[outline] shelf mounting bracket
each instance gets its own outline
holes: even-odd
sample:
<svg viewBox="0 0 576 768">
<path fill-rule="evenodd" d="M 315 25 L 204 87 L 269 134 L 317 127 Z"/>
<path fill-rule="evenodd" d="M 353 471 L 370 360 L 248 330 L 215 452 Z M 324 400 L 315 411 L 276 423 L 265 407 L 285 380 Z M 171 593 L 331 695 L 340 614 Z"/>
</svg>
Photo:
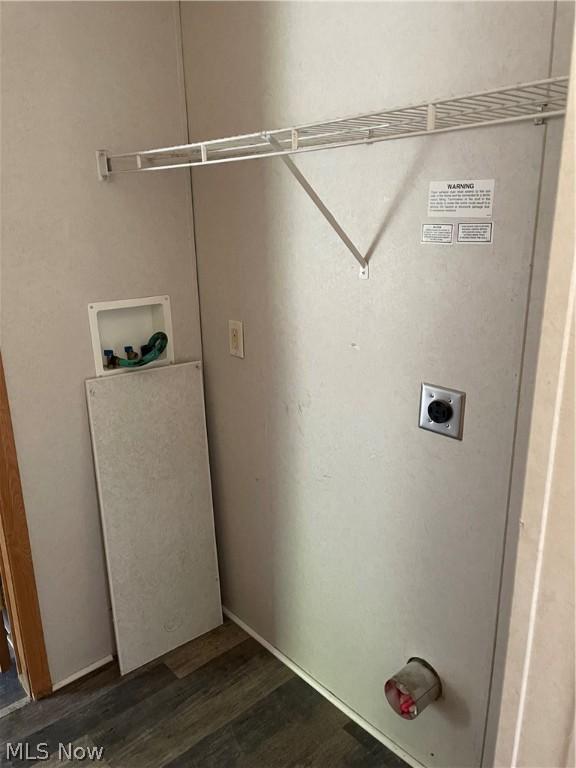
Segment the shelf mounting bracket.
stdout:
<svg viewBox="0 0 576 768">
<path fill-rule="evenodd" d="M 368 262 L 363 256 L 331 212 L 324 203 L 306 178 L 288 155 L 282 154 L 279 157 L 316 206 L 321 213 L 356 260 L 360 266 L 360 271 L 359 275 L 360 279 L 368 279 L 369 275 L 369 267 Z M 282 147 L 274 137 L 269 134 L 265 137 L 274 149 L 282 151 Z M 297 142 L 297 137 L 292 136 L 292 143 Z"/>
<path fill-rule="evenodd" d="M 107 180 L 110 175 L 110 171 L 108 159 L 108 154 L 106 150 L 98 150 L 96 153 L 97 166 L 98 176 L 100 180 Z"/>
</svg>

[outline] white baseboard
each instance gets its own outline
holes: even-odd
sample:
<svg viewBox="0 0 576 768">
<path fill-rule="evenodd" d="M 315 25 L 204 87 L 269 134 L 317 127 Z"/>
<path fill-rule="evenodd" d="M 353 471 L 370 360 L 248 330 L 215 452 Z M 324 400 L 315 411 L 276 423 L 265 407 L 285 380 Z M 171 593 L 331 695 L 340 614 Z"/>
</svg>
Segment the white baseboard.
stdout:
<svg viewBox="0 0 576 768">
<path fill-rule="evenodd" d="M 409 765 L 415 768 L 424 768 L 423 764 L 418 761 L 399 746 L 390 740 L 378 730 L 354 711 L 289 658 L 267 641 L 226 607 L 223 607 L 223 613 L 230 619 L 244 630 L 271 653 L 347 716 Z"/>
<path fill-rule="evenodd" d="M 0 719 L 4 717 L 12 712 L 25 706 L 31 701 L 29 697 L 25 695 L 25 697 L 7 706 L 0 709 Z"/>
<path fill-rule="evenodd" d="M 105 665 L 113 661 L 113 656 L 109 655 L 98 661 L 82 669 L 70 676 L 52 685 L 52 692 L 56 691 L 87 675 Z"/>
</svg>

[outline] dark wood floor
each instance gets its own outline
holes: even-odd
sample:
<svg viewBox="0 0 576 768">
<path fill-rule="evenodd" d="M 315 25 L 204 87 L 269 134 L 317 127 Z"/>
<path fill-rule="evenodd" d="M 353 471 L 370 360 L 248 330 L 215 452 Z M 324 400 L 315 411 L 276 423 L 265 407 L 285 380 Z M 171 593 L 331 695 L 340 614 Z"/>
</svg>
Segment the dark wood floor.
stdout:
<svg viewBox="0 0 576 768">
<path fill-rule="evenodd" d="M 0 719 L 0 766 L 35 765 L 32 759 L 7 758 L 6 742 L 27 742 L 29 757 L 35 756 L 38 746 L 46 742 L 52 759 L 38 763 L 45 766 L 86 765 L 91 761 L 59 761 L 57 755 L 58 743 L 103 747 L 103 759 L 93 764 L 110 768 L 305 768 L 406 768 L 406 764 L 349 719 L 231 622 L 175 651 L 148 666 L 122 678 L 114 664 L 40 702 L 31 703 Z"/>
<path fill-rule="evenodd" d="M 27 699 L 27 695 L 20 682 L 17 670 L 16 663 L 12 647 L 8 641 L 8 646 L 11 662 L 10 668 L 4 672 L 0 673 L 0 717 L 3 710 L 9 707 L 14 707 L 17 703 Z M 5 610 L 0 610 L 0 620 L 4 625 L 9 635 L 9 625 Z M 2 765 L 0 756 L 0 765 Z"/>
<path fill-rule="evenodd" d="M 9 670 L 0 674 L 0 712 L 5 708 L 14 704 L 27 698 L 27 696 L 19 680 L 15 662 L 14 661 Z"/>
</svg>

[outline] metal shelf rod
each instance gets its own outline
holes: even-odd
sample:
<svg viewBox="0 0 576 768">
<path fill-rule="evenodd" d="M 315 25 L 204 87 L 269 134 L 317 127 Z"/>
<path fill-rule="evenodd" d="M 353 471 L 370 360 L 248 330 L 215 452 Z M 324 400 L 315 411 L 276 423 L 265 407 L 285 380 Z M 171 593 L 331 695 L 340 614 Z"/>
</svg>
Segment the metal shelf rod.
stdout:
<svg viewBox="0 0 576 768">
<path fill-rule="evenodd" d="M 556 77 L 410 106 L 293 127 L 120 154 L 111 154 L 106 150 L 97 151 L 97 165 L 99 178 L 104 180 L 115 174 L 168 170 L 227 163 L 260 158 L 280 157 L 359 264 L 361 278 L 368 278 L 368 261 L 357 248 L 289 155 L 348 146 L 366 145 L 399 139 L 434 135 L 531 121 L 538 125 L 549 119 L 565 115 L 568 91 L 568 77 Z"/>
<path fill-rule="evenodd" d="M 460 117 L 480 111 L 510 110 L 514 108 L 541 105 L 559 100 L 562 104 L 563 109 L 544 112 L 538 109 L 517 116 L 518 121 L 536 119 L 543 116 L 554 117 L 564 114 L 567 94 L 568 76 L 541 80 L 434 101 L 371 113 L 352 115 L 338 120 L 311 123 L 290 128 L 236 135 L 229 137 L 132 152 L 109 155 L 109 160 L 134 158 L 190 150 L 200 150 L 204 145 L 209 153 L 214 145 L 224 144 L 230 147 L 240 140 L 246 143 L 248 147 L 268 136 L 295 132 L 300 136 L 304 131 L 309 132 L 316 128 L 331 127 L 333 131 L 337 131 L 338 127 L 358 121 L 369 121 L 375 118 L 389 120 L 401 116 L 418 115 L 425 125 L 428 107 L 434 107 L 438 113 L 438 107 L 456 108 Z M 513 115 L 503 118 L 478 120 L 468 126 L 472 127 L 503 124 L 499 121 L 512 122 Z M 464 102 L 486 99 L 494 96 L 482 108 L 462 109 L 457 106 Z M 416 134 L 412 131 L 394 135 L 394 138 L 402 138 L 408 135 L 420 135 L 430 133 L 426 130 Z M 378 130 L 378 124 L 355 130 Z M 328 134 L 315 134 L 314 138 L 320 137 Z M 460 126 L 450 126 L 454 131 Z M 442 131 L 447 131 L 450 127 L 444 127 Z"/>
<path fill-rule="evenodd" d="M 540 112 L 519 116 L 498 119 L 488 122 L 467 123 L 459 125 L 429 130 L 425 129 L 392 134 L 387 136 L 369 137 L 320 145 L 304 146 L 299 145 L 297 149 L 289 148 L 269 151 L 243 156 L 221 157 L 209 157 L 205 160 L 195 160 L 169 164 L 117 169 L 109 168 L 105 176 L 122 173 L 144 172 L 220 164 L 244 160 L 265 158 L 345 147 L 366 144 L 371 144 L 398 139 L 431 135 L 520 122 L 537 121 L 565 116 L 565 110 L 557 110 L 548 112 Z M 132 157 L 136 158 L 147 153 L 133 153 L 122 155 L 108 155 L 105 150 L 100 150 L 106 154 L 108 162 L 121 158 Z M 182 148 L 198 147 L 201 145 L 183 145 Z M 258 134 L 262 139 L 261 146 L 265 145 L 264 135 Z"/>
</svg>

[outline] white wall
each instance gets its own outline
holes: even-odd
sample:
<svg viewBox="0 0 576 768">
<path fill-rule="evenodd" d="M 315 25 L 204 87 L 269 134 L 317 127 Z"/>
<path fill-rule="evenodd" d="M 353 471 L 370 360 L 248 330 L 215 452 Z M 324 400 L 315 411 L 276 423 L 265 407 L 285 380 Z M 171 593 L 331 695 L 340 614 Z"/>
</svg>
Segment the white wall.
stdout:
<svg viewBox="0 0 576 768">
<path fill-rule="evenodd" d="M 513 606 L 495 765 L 529 768 L 567 768 L 575 765 L 575 743 L 574 722 L 576 641 L 575 637 L 574 524 L 575 493 L 574 480 L 574 296 L 576 290 L 574 220 L 575 185 L 574 162 L 574 131 L 576 119 L 576 100 L 573 87 L 567 116 L 543 322 L 523 503 L 516 568 Z M 572 84 L 576 76 L 576 56 L 572 53 Z"/>
<path fill-rule="evenodd" d="M 108 601 L 83 382 L 95 375 L 86 307 L 92 301 L 163 294 L 171 295 L 177 361 L 196 359 L 201 355 L 193 249 L 189 181 L 186 173 L 128 176 L 103 184 L 96 178 L 95 149 L 105 147 L 114 152 L 185 141 L 186 137 L 177 4 L 161 2 L 45 3 L 4 3 L 2 9 L 2 347 L 51 674 L 55 684 L 112 652 Z"/>
<path fill-rule="evenodd" d="M 458 766 L 480 765 L 488 702 L 519 383 L 545 129 L 527 124 L 306 155 L 296 160 L 362 251 L 372 250 L 370 281 L 358 281 L 356 264 L 278 160 L 269 160 L 202 169 L 193 172 L 207 396 L 218 535 L 226 606 L 383 733 L 427 765 Z M 549 76 L 555 15 L 553 3 L 183 3 L 183 32 L 190 130 L 193 138 L 207 138 L 310 121 Z M 493 247 L 421 247 L 418 241 L 430 179 L 496 178 L 495 239 Z M 382 683 L 411 655 L 424 656 L 441 672 L 446 698 L 415 723 L 402 722 L 386 707 Z M 468 394 L 464 442 L 445 440 L 416 429 L 420 381 L 455 386 Z M 246 359 L 231 358 L 227 351 L 227 319 L 244 320 Z M 536 283 L 543 277 L 544 242 L 537 252 Z M 550 157 L 561 133 L 553 128 Z"/>
</svg>

